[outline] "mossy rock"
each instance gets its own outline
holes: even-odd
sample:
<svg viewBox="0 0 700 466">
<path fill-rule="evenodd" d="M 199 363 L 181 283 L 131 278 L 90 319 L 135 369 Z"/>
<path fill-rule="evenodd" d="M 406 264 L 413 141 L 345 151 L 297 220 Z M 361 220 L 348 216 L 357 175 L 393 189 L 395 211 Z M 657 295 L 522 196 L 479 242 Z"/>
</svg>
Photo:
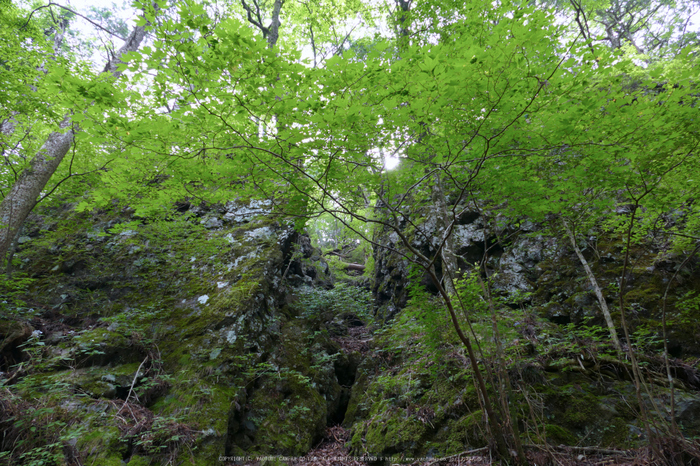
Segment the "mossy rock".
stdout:
<svg viewBox="0 0 700 466">
<path fill-rule="evenodd" d="M 365 421 L 360 429 L 356 428 L 355 435 L 362 431 L 362 447 L 365 451 L 353 450 L 354 454 L 368 454 L 376 456 L 386 456 L 399 453 L 416 454 L 422 449 L 432 428 L 427 424 L 421 421 L 403 409 L 395 408 L 386 410 L 381 414 L 373 417 L 371 421 Z M 353 444 L 355 439 L 353 435 Z"/>
<path fill-rule="evenodd" d="M 419 402 L 421 406 L 429 407 L 435 412 L 436 420 L 432 422 L 439 422 L 446 418 L 457 417 L 470 412 L 478 410 L 480 406 L 476 389 L 468 376 L 465 373 L 461 372 L 452 376 L 452 382 L 441 381 L 425 387 L 425 394 L 421 397 Z"/>
<path fill-rule="evenodd" d="M 154 462 L 152 458 L 140 456 L 138 455 L 134 455 L 129 458 L 128 465 L 131 466 L 150 466 L 154 464 Z"/>
<path fill-rule="evenodd" d="M 95 329 L 86 331 L 73 338 L 71 342 L 62 344 L 73 348 L 73 356 L 76 362 L 79 367 L 85 367 L 95 365 L 101 366 L 110 365 L 114 366 L 136 362 L 142 360 L 143 357 L 130 340 L 121 333 L 110 330 L 106 328 L 97 328 Z"/>
<path fill-rule="evenodd" d="M 468 449 L 479 448 L 487 444 L 486 426 L 484 425 L 482 411 L 478 410 L 468 414 L 458 419 L 450 419 L 445 422 L 443 426 L 439 428 L 431 441 L 427 443 L 425 448 L 427 453 L 439 454 L 441 456 L 446 456 L 458 453 Z"/>
<path fill-rule="evenodd" d="M 548 442 L 554 445 L 575 445 L 578 443 L 578 439 L 567 429 L 558 425 L 554 424 L 545 424 L 545 431 L 547 442 Z"/>
<path fill-rule="evenodd" d="M 196 460 L 195 464 L 216 464 L 219 456 L 225 454 L 225 445 L 228 428 L 231 405 L 235 402 L 238 389 L 227 385 L 210 383 L 189 371 L 181 371 L 171 383 L 171 387 L 166 395 L 160 398 L 151 406 L 151 410 L 158 416 L 177 419 L 179 423 L 186 425 L 191 429 L 202 433 L 195 441 L 194 456 Z M 192 457 L 181 453 L 186 458 Z"/>
<path fill-rule="evenodd" d="M 104 425 L 100 425 L 99 420 L 93 418 L 89 425 L 89 429 L 80 437 L 76 446 L 77 450 L 88 452 L 85 458 L 87 464 L 99 464 L 111 466 L 120 466 L 123 464 L 122 459 L 126 453 L 127 445 L 121 441 L 121 433 L 117 426 Z"/>
<path fill-rule="evenodd" d="M 327 420 L 331 421 L 331 416 L 335 415 L 341 401 L 342 389 L 336 376 L 335 362 L 342 357 L 339 346 L 324 333 L 312 334 L 293 321 L 282 326 L 277 348 L 272 357 L 274 363 L 285 369 L 294 371 L 308 378 L 314 389 L 325 399 Z"/>
<path fill-rule="evenodd" d="M 365 358 L 360 364 L 356 373 L 356 378 L 351 390 L 350 397 L 343 422 L 344 427 L 350 427 L 357 419 L 366 417 L 369 411 L 369 406 L 363 403 L 367 401 L 366 392 L 370 384 L 370 374 L 378 362 L 372 358 Z"/>
<path fill-rule="evenodd" d="M 618 381 L 602 385 L 595 383 L 579 372 L 565 371 L 556 375 L 549 375 L 551 385 L 537 385 L 536 390 L 544 395 L 545 416 L 547 420 L 546 433 L 553 441 L 569 445 L 576 445 L 582 442 L 591 445 L 600 445 L 608 447 L 628 448 L 633 446 L 633 439 L 630 433 L 629 425 L 635 421 L 637 415 L 634 409 L 630 409 L 629 404 L 636 406 L 634 399 L 634 388 L 630 381 Z"/>
<path fill-rule="evenodd" d="M 117 397 L 117 395 L 125 395 L 135 381 L 136 372 L 139 366 L 138 362 L 114 367 L 96 366 L 67 371 L 63 371 L 56 374 L 56 378 L 61 381 L 71 384 L 76 390 L 86 393 L 94 398 L 106 398 L 111 399 Z"/>
<path fill-rule="evenodd" d="M 640 438 L 634 439 L 631 427 L 628 421 L 620 417 L 615 417 L 609 421 L 607 425 L 602 428 L 602 432 L 600 444 L 605 447 L 621 448 L 627 446 L 634 446 L 636 440 Z"/>
<path fill-rule="evenodd" d="M 569 396 L 566 396 L 565 408 L 562 417 L 558 419 L 563 425 L 573 428 L 582 429 L 594 423 L 596 419 L 607 414 L 600 411 L 599 403 L 596 397 L 584 392 Z"/>
<path fill-rule="evenodd" d="M 376 401 L 383 399 L 383 387 L 381 383 L 377 383 L 376 375 L 383 373 L 383 368 L 379 358 L 371 357 L 366 357 L 360 361 L 356 371 L 355 381 L 352 387 L 343 425 L 350 427 L 356 420 L 370 418 L 375 409 Z"/>
<path fill-rule="evenodd" d="M 203 438 L 199 438 L 194 448 L 183 448 L 178 451 L 174 464 L 185 466 L 221 466 L 222 464 L 219 458 L 224 454 L 223 440 L 220 437 L 208 436 Z"/>
<path fill-rule="evenodd" d="M 227 429 L 229 409 L 237 394 L 238 388 L 222 384 L 213 384 L 201 379 L 197 375 L 187 371 L 182 371 L 171 383 L 171 387 L 166 395 L 157 400 L 150 408 L 156 414 L 167 417 L 175 417 L 192 428 L 202 431 L 210 431 L 220 436 L 225 435 Z"/>
<path fill-rule="evenodd" d="M 74 388 L 64 380 L 66 374 L 62 373 L 35 373 L 27 376 L 20 380 L 14 387 L 14 391 L 23 398 L 28 400 L 37 399 L 41 399 L 46 402 L 59 404 L 64 401 L 72 399 Z"/>
<path fill-rule="evenodd" d="M 327 413 L 325 399 L 305 380 L 293 374 L 289 374 L 282 380 L 274 376 L 266 376 L 262 382 L 262 387 L 254 391 L 247 401 L 248 408 L 240 428 L 254 444 L 247 449 L 238 442 L 232 446 L 232 455 L 245 453 L 274 454 L 293 456 L 303 455 L 310 450 L 322 435 L 326 424 Z"/>
<path fill-rule="evenodd" d="M 638 304 L 647 309 L 655 309 L 661 304 L 661 300 L 665 289 L 665 285 L 661 283 L 660 279 L 648 279 L 638 280 L 633 289 L 629 291 L 625 294 L 625 302 L 629 305 Z"/>
</svg>

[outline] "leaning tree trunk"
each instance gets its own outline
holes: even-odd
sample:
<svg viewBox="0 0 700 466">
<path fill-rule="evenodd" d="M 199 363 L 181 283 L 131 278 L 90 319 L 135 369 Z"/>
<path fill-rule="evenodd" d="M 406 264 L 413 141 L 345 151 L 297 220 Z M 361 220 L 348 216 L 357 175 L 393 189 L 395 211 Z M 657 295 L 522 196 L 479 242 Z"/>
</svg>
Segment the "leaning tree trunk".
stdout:
<svg viewBox="0 0 700 466">
<path fill-rule="evenodd" d="M 434 184 L 432 188 L 432 198 L 433 204 L 436 210 L 436 228 L 438 237 L 441 242 L 440 253 L 440 257 L 442 265 L 442 275 L 443 285 L 448 294 L 452 295 L 456 294 L 455 286 L 450 272 L 458 271 L 457 260 L 454 248 L 454 237 L 453 233 L 454 223 L 454 216 L 448 211 L 446 197 L 439 171 L 436 171 L 434 178 Z"/>
<path fill-rule="evenodd" d="M 39 195 L 46 185 L 72 144 L 74 134 L 72 129 L 65 132 L 52 132 L 42 147 L 32 160 L 30 166 L 22 172 L 0 205 L 0 257 L 3 261 L 6 256 L 15 237 L 21 228 L 24 222 L 35 205 Z M 58 127 L 64 129 L 70 125 L 70 121 L 67 117 Z"/>
<path fill-rule="evenodd" d="M 623 354 L 623 352 L 619 340 L 617 336 L 617 332 L 608 307 L 601 289 L 588 263 L 577 244 L 574 233 L 562 216 L 562 223 L 573 248 L 583 266 L 592 287 L 597 298 L 606 322 L 612 342 L 619 356 Z"/>
<path fill-rule="evenodd" d="M 72 145 L 76 129 L 72 125 L 69 115 L 59 124 L 59 130 L 50 134 L 46 141 L 33 158 L 29 167 L 22 172 L 0 205 L 0 263 L 4 262 L 16 236 L 36 203 L 39 196 L 51 177 L 55 172 Z M 116 79 L 123 73 L 116 68 L 121 62 L 123 54 L 137 50 L 146 35 L 146 26 L 135 26 L 122 48 L 106 63 L 103 73 L 109 73 Z"/>
</svg>

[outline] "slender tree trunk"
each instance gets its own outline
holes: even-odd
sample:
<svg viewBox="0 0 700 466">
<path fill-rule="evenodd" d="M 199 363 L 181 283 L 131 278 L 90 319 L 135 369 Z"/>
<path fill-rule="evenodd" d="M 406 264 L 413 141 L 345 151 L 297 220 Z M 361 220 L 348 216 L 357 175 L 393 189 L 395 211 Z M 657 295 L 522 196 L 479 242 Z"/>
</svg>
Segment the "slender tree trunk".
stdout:
<svg viewBox="0 0 700 466">
<path fill-rule="evenodd" d="M 663 459 L 660 449 L 661 437 L 657 428 L 650 425 L 651 420 L 649 414 L 648 409 L 644 402 L 642 391 L 643 385 L 652 404 L 654 400 L 644 382 L 631 340 L 630 334 L 625 315 L 625 292 L 627 271 L 630 261 L 630 251 L 632 234 L 635 226 L 636 214 L 640 206 L 640 202 L 650 191 L 646 191 L 641 197 L 634 199 L 635 203 L 632 207 L 630 221 L 626 234 L 625 254 L 622 273 L 620 278 L 619 295 L 619 304 L 621 320 L 621 324 L 627 345 L 627 353 L 632 367 L 633 379 L 635 386 L 635 391 L 641 417 L 653 455 L 658 459 Z"/>
<path fill-rule="evenodd" d="M 0 205 L 0 263 L 5 261 L 13 240 L 23 225 L 26 219 L 35 205 L 40 194 L 68 152 L 73 143 L 76 129 L 72 124 L 69 115 L 59 125 L 59 130 L 50 134 L 41 148 L 35 155 L 31 162 L 29 167 L 22 172 L 13 186 Z M 102 72 L 111 74 L 116 80 L 122 73 L 117 68 L 124 53 L 137 51 L 146 34 L 145 26 L 135 26 L 126 42 L 113 58 L 107 64 Z M 8 125 L 3 121 L 3 130 Z"/>
<path fill-rule="evenodd" d="M 623 353 L 610 312 L 600 287 L 588 263 L 577 244 L 575 236 L 564 218 L 562 218 L 562 223 L 572 246 L 580 261 L 583 266 L 592 287 L 597 298 L 608 327 L 611 339 L 619 356 Z"/>
<path fill-rule="evenodd" d="M 484 406 L 488 423 L 499 454 L 506 461 L 512 457 L 502 430 L 502 419 L 498 412 L 493 410 L 493 404 L 490 399 L 479 365 L 470 340 L 463 332 L 455 312 L 451 298 L 445 289 L 437 276 L 433 267 L 430 267 L 427 271 L 447 307 L 448 312 L 454 328 L 460 340 L 467 350 L 470 363 L 474 372 L 480 392 L 484 400 Z"/>
<path fill-rule="evenodd" d="M 443 285 L 450 296 L 456 293 L 455 288 L 450 271 L 457 272 L 457 262 L 454 250 L 454 243 L 452 231 L 452 217 L 449 213 L 447 207 L 446 197 L 439 172 L 436 172 L 434 178 L 434 184 L 432 188 L 432 201 L 436 211 L 436 229 L 438 236 L 443 243 L 440 253 L 440 257 L 442 265 L 442 275 Z"/>
<path fill-rule="evenodd" d="M 516 408 L 511 402 L 514 398 L 498 324 L 498 317 L 495 303 L 490 284 L 491 279 L 488 269 L 489 252 L 488 239 L 488 226 L 491 221 L 487 220 L 484 225 L 483 234 L 483 242 L 484 252 L 481 262 L 481 274 L 477 272 L 478 280 L 482 289 L 482 294 L 488 305 L 491 316 L 493 338 L 496 348 L 495 357 L 497 372 L 493 383 L 497 390 L 504 419 L 503 426 L 507 431 L 516 454 L 516 461 L 520 464 L 527 464 L 527 459 L 520 438 L 520 430 L 518 425 Z M 500 236 L 496 234 L 499 245 L 503 246 Z"/>
<path fill-rule="evenodd" d="M 504 417 L 499 405 L 494 405 L 490 396 L 470 338 L 464 333 L 454 308 L 453 298 L 458 297 L 456 293 L 450 294 L 445 287 L 445 283 L 453 284 L 451 279 L 441 280 L 436 273 L 435 266 L 436 256 L 427 257 L 415 248 L 401 230 L 396 212 L 391 209 L 380 193 L 376 208 L 380 209 L 385 206 L 385 211 L 393 213 L 393 221 L 381 222 L 383 226 L 397 234 L 403 246 L 415 256 L 411 261 L 422 268 L 429 276 L 446 306 L 455 332 L 467 351 L 469 360 L 473 371 L 478 389 L 482 399 L 487 424 L 498 455 L 508 464 L 512 461 L 521 464 L 527 464 L 527 459 L 523 456 L 519 456 L 509 448 L 509 441 L 518 442 L 503 430 Z M 448 222 L 448 228 L 443 231 L 443 235 L 440 239 L 441 243 L 445 238 L 445 234 L 452 236 L 452 225 Z M 451 270 L 443 262 L 443 277 L 450 277 Z M 443 242 L 436 254 L 442 255 Z M 444 196 L 442 196 L 442 205 L 446 204 Z M 437 194 L 433 190 L 433 195 Z"/>
</svg>

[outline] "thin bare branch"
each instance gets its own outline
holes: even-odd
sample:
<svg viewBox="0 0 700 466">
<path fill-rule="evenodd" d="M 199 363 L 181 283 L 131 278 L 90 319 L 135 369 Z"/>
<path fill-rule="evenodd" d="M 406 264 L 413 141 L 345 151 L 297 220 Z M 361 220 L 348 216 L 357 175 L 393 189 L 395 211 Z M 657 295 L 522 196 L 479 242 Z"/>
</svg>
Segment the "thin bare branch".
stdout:
<svg viewBox="0 0 700 466">
<path fill-rule="evenodd" d="M 79 13 L 72 9 L 62 5 L 55 3 L 51 2 L 46 5 L 41 6 L 36 8 L 32 11 L 27 19 L 26 23 L 22 27 L 24 30 L 28 25 L 33 15 L 40 10 L 54 6 L 58 7 L 71 13 L 87 21 L 94 26 L 99 29 L 123 41 L 127 40 L 126 38 L 104 27 L 87 17 Z"/>
</svg>

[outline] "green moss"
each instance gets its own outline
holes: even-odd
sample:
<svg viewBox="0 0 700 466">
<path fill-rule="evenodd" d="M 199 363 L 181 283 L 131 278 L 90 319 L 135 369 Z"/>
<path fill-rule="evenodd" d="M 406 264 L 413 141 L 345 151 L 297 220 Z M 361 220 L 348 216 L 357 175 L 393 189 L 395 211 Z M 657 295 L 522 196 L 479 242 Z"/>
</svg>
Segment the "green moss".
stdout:
<svg viewBox="0 0 700 466">
<path fill-rule="evenodd" d="M 148 466 L 155 463 L 154 462 L 152 458 L 150 458 L 136 455 L 129 458 L 128 466 Z"/>
<path fill-rule="evenodd" d="M 151 408 L 154 413 L 166 417 L 174 417 L 193 428 L 201 431 L 212 430 L 218 435 L 224 435 L 226 431 L 230 406 L 236 395 L 238 389 L 227 385 L 211 383 L 188 371 L 181 371 L 172 381 L 168 394 L 160 398 Z"/>
<path fill-rule="evenodd" d="M 465 372 L 459 372 L 451 377 L 451 382 L 442 381 L 439 383 L 432 383 L 430 390 L 427 390 L 420 400 L 421 405 L 431 407 L 435 412 L 438 421 L 447 416 L 454 417 L 472 411 L 479 409 L 478 394 L 472 382 Z"/>
<path fill-rule="evenodd" d="M 628 448 L 633 446 L 629 433 L 629 424 L 634 422 L 638 415 L 638 408 L 634 400 L 634 386 L 628 381 L 616 381 L 609 385 L 603 386 L 588 378 L 585 374 L 575 371 L 565 371 L 555 374 L 548 374 L 550 384 L 541 384 L 532 388 L 543 395 L 547 423 L 545 429 L 550 442 L 571 445 L 584 444 L 620 448 Z"/>
<path fill-rule="evenodd" d="M 357 423 L 353 429 L 349 444 L 350 452 L 356 454 L 361 455 L 367 452 L 365 446 L 364 431 L 365 433 L 364 424 Z"/>
<path fill-rule="evenodd" d="M 424 443 L 424 439 L 430 428 L 427 424 L 410 415 L 401 409 L 386 410 L 384 415 L 375 422 L 369 424 L 365 435 L 366 447 L 370 454 L 380 455 L 398 453 L 410 453 L 419 451 Z"/>
<path fill-rule="evenodd" d="M 212 300 L 210 306 L 205 307 L 204 315 L 201 317 L 211 317 L 219 315 L 234 314 L 245 308 L 251 298 L 255 297 L 258 293 L 262 291 L 262 286 L 257 276 L 250 274 L 241 279 L 233 286 L 229 289 L 216 295 Z"/>
<path fill-rule="evenodd" d="M 602 446 L 620 448 L 630 444 L 630 430 L 627 422 L 622 417 L 618 417 L 611 420 L 609 424 L 603 429 L 603 433 L 601 443 Z"/>
<path fill-rule="evenodd" d="M 125 464 L 124 463 L 120 456 L 111 456 L 107 457 L 101 456 L 97 456 L 97 458 L 98 462 L 93 463 L 96 464 L 100 464 L 106 466 L 122 466 Z"/>
<path fill-rule="evenodd" d="M 173 464 L 184 466 L 221 466 L 222 462 L 218 459 L 224 452 L 224 442 L 223 438 L 215 437 L 209 437 L 200 441 L 194 448 L 181 449 L 178 453 L 176 458 Z"/>
<path fill-rule="evenodd" d="M 183 370 L 173 379 L 171 388 L 167 394 L 159 399 L 151 406 L 151 410 L 158 416 L 173 419 L 195 431 L 206 432 L 206 436 L 201 436 L 195 439 L 195 445 L 192 450 L 188 449 L 180 454 L 184 463 L 176 463 L 181 464 L 212 465 L 219 464 L 218 457 L 224 453 L 224 447 L 230 409 L 232 404 L 236 398 L 237 388 L 222 384 L 211 383 L 188 370 Z"/>
<path fill-rule="evenodd" d="M 593 419 L 600 415 L 598 408 L 598 401 L 595 396 L 581 392 L 569 397 L 568 398 L 564 414 L 561 419 L 562 425 L 578 428 L 583 428 L 591 424 Z"/>
<path fill-rule="evenodd" d="M 76 365 L 82 366 L 132 363 L 141 359 L 140 353 L 132 347 L 132 343 L 130 339 L 126 337 L 121 333 L 104 328 L 96 328 L 96 329 L 85 331 L 73 338 L 73 340 L 62 344 L 65 348 L 71 348 Z"/>
<path fill-rule="evenodd" d="M 67 372 L 63 373 L 38 373 L 30 375 L 20 380 L 14 387 L 15 392 L 23 398 L 28 399 L 41 399 L 49 403 L 58 402 L 62 400 L 69 399 L 72 395 L 72 387 L 66 382 L 64 378 Z"/>
<path fill-rule="evenodd" d="M 89 429 L 80 437 L 76 447 L 80 451 L 94 452 L 94 456 L 90 453 L 86 459 L 86 464 L 102 464 L 110 466 L 123 464 L 122 459 L 126 449 L 126 444 L 120 441 L 121 437 L 120 431 L 116 426 L 100 425 L 103 420 L 92 418 Z"/>
<path fill-rule="evenodd" d="M 663 288 L 656 286 L 652 283 L 646 282 L 648 283 L 640 284 L 626 294 L 625 295 L 625 301 L 628 305 L 634 303 L 638 303 L 644 305 L 653 305 L 659 302 L 663 293 Z"/>
<path fill-rule="evenodd" d="M 281 386 L 268 386 L 255 392 L 248 400 L 250 408 L 247 419 L 254 424 L 254 436 L 257 453 L 281 454 L 286 455 L 302 455 L 309 451 L 322 434 L 326 423 L 326 403 L 322 396 L 304 381 L 288 376 Z"/>
<path fill-rule="evenodd" d="M 139 365 L 138 363 L 132 363 L 113 367 L 95 366 L 73 370 L 62 371 L 55 374 L 53 379 L 59 382 L 69 384 L 81 393 L 86 393 L 95 398 L 114 398 L 116 394 L 116 387 L 130 387 L 134 380 L 135 375 Z"/>
<path fill-rule="evenodd" d="M 364 417 L 366 409 L 362 406 L 362 402 L 366 400 L 366 392 L 370 382 L 367 372 L 367 366 L 365 362 L 371 362 L 371 359 L 366 359 L 358 369 L 356 379 L 351 391 L 350 397 L 343 422 L 343 426 L 350 427 L 358 417 Z"/>
<path fill-rule="evenodd" d="M 558 425 L 552 424 L 545 424 L 545 432 L 548 442 L 557 445 L 563 444 L 566 445 L 576 445 L 578 442 L 577 438 L 568 430 Z"/>
<path fill-rule="evenodd" d="M 483 421 L 482 411 L 480 410 L 468 414 L 458 419 L 449 419 L 443 426 L 438 429 L 436 434 L 432 441 L 425 445 L 425 450 L 434 450 L 445 456 L 461 452 L 467 449 L 479 448 L 483 446 L 487 443 Z"/>
</svg>

